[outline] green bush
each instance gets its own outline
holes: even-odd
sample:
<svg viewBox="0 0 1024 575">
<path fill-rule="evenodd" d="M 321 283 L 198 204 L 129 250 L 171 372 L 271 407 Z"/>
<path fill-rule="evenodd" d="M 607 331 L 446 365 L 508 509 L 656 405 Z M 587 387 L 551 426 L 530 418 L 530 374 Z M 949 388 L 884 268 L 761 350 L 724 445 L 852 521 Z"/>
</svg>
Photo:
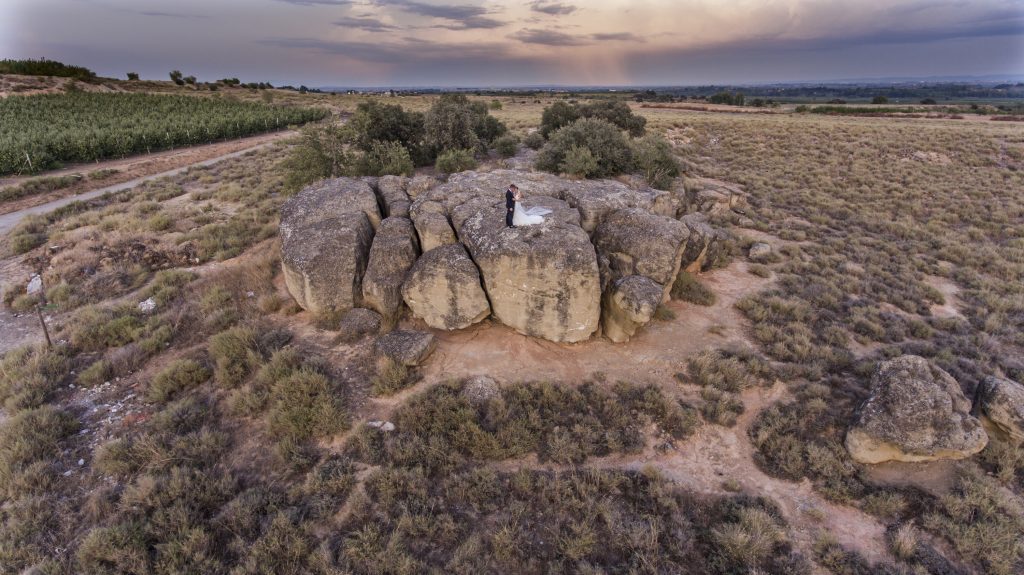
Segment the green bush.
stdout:
<svg viewBox="0 0 1024 575">
<path fill-rule="evenodd" d="M 376 144 L 383 142 L 396 142 L 406 149 L 412 158 L 419 163 L 423 162 L 421 148 L 424 135 L 424 117 L 422 113 L 406 111 L 398 104 L 385 104 L 374 100 L 360 103 L 348 123 L 352 133 L 355 147 L 365 152 L 371 152 Z"/>
<path fill-rule="evenodd" d="M 715 293 L 698 281 L 694 275 L 684 270 L 680 270 L 672 287 L 671 294 L 672 298 L 692 303 L 703 306 L 710 306 L 714 304 L 717 298 Z"/>
<path fill-rule="evenodd" d="M 24 409 L 36 408 L 45 403 L 61 381 L 67 376 L 70 366 L 64 350 L 60 347 L 48 348 L 41 346 L 24 346 L 7 352 L 0 359 L 0 403 L 9 414 Z"/>
<path fill-rule="evenodd" d="M 435 166 L 436 170 L 440 172 L 449 174 L 474 169 L 477 164 L 472 151 L 468 149 L 454 149 L 447 150 L 438 155 Z"/>
<path fill-rule="evenodd" d="M 256 335 L 253 329 L 245 327 L 235 327 L 212 336 L 208 343 L 208 351 L 216 363 L 215 376 L 217 383 L 226 387 L 236 387 L 244 381 L 259 362 L 260 358 L 256 350 Z"/>
<path fill-rule="evenodd" d="M 408 150 L 400 142 L 374 141 L 369 148 L 357 161 L 356 171 L 361 175 L 371 176 L 398 175 L 411 176 L 414 170 L 414 165 Z"/>
<path fill-rule="evenodd" d="M 60 456 L 60 441 L 78 430 L 79 422 L 74 416 L 50 406 L 21 411 L 6 419 L 0 426 L 0 492 L 10 499 L 46 486 L 41 481 L 50 468 L 50 463 Z"/>
<path fill-rule="evenodd" d="M 195 360 L 187 359 L 181 359 L 173 362 L 156 375 L 146 389 L 146 399 L 153 402 L 166 402 L 183 391 L 195 387 L 209 379 L 212 374 L 210 370 Z"/>
<path fill-rule="evenodd" d="M 474 110 L 470 102 L 466 96 L 461 94 L 444 94 L 434 102 L 424 119 L 426 145 L 437 153 L 447 150 L 476 150 L 480 143 L 480 138 L 477 133 L 476 128 L 480 121 L 478 112 Z"/>
<path fill-rule="evenodd" d="M 494 140 L 494 148 L 500 156 L 507 158 L 510 157 L 515 156 L 519 140 L 514 134 L 506 134 Z"/>
<path fill-rule="evenodd" d="M 542 148 L 546 141 L 544 136 L 538 131 L 535 131 L 528 134 L 523 141 L 524 145 L 529 148 L 534 150 L 538 150 Z"/>
<path fill-rule="evenodd" d="M 352 136 L 352 131 L 343 127 L 331 125 L 304 126 L 299 142 L 293 147 L 285 166 L 287 170 L 285 181 L 286 188 L 291 191 L 296 191 L 308 184 L 322 179 L 346 175 L 350 169 L 350 160 L 345 148 Z"/>
<path fill-rule="evenodd" d="M 540 151 L 536 160 L 536 165 L 539 169 L 551 172 L 557 172 L 561 170 L 568 154 L 576 147 L 587 149 L 597 162 L 597 168 L 588 172 L 588 177 L 606 177 L 631 172 L 636 166 L 632 147 L 619 129 L 606 121 L 594 119 L 581 119 L 569 126 L 564 127 L 553 133 L 547 143 Z"/>
<path fill-rule="evenodd" d="M 566 154 L 560 165 L 560 172 L 576 177 L 583 178 L 592 177 L 598 173 L 599 167 L 597 159 L 587 147 L 574 145 Z"/>
<path fill-rule="evenodd" d="M 626 131 L 633 137 L 639 137 L 645 134 L 646 117 L 634 114 L 626 102 L 618 100 L 603 100 L 584 105 L 580 107 L 581 116 L 585 118 L 593 118 L 606 121 Z"/>
<path fill-rule="evenodd" d="M 637 140 L 634 144 L 634 152 L 639 169 L 650 186 L 657 189 L 667 189 L 671 186 L 673 179 L 680 174 L 680 166 L 670 144 L 662 137 L 656 134 L 650 134 Z"/>
<path fill-rule="evenodd" d="M 872 100 L 871 104 L 877 105 L 881 105 L 888 104 L 889 100 L 886 96 L 875 96 Z"/>
<path fill-rule="evenodd" d="M 269 413 L 270 432 L 279 438 L 301 441 L 316 437 L 326 436 L 343 429 L 348 425 L 346 415 L 332 382 L 324 375 L 313 370 L 304 368 L 294 372 L 291 376 L 275 385 Z"/>
<path fill-rule="evenodd" d="M 580 109 L 576 106 L 562 101 L 558 101 L 547 107 L 543 110 L 539 134 L 546 139 L 555 131 L 561 128 L 572 124 L 581 117 Z"/>
</svg>

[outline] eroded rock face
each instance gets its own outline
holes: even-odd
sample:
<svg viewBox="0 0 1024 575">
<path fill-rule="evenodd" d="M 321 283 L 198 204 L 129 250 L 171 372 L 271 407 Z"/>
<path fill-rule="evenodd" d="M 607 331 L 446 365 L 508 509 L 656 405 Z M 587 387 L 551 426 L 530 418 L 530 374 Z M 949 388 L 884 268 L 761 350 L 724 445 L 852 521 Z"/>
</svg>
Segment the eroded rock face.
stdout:
<svg viewBox="0 0 1024 575">
<path fill-rule="evenodd" d="M 342 311 L 361 305 L 362 299 L 362 281 L 375 228 L 381 222 L 375 194 L 366 182 L 345 178 L 326 181 L 307 187 L 285 203 L 281 209 L 282 262 L 286 285 L 290 293 L 304 309 L 316 313 L 332 309 Z"/>
<path fill-rule="evenodd" d="M 389 217 L 382 220 L 372 244 L 362 285 L 364 306 L 379 312 L 387 324 L 396 318 L 402 303 L 401 288 L 408 270 L 416 261 L 419 254 L 418 241 L 411 221 L 403 217 Z"/>
<path fill-rule="evenodd" d="M 630 275 L 613 281 L 606 290 L 603 300 L 603 323 L 604 335 L 613 342 L 624 342 L 630 339 L 638 329 L 650 321 L 662 299 L 664 287 L 646 276 Z"/>
<path fill-rule="evenodd" d="M 989 431 L 996 437 L 1018 444 L 1024 443 L 1024 386 L 1012 380 L 990 376 L 984 379 L 978 388 L 975 400 L 975 412 Z"/>
<path fill-rule="evenodd" d="M 589 233 L 593 233 L 607 216 L 621 210 L 630 209 L 638 209 L 648 213 L 674 218 L 678 207 L 670 193 L 649 188 L 634 188 L 613 180 L 586 181 L 565 191 L 564 196 L 568 204 L 580 210 L 582 227 Z"/>
<path fill-rule="evenodd" d="M 479 268 L 494 316 L 504 324 L 524 334 L 560 342 L 576 342 L 588 339 L 597 330 L 600 313 L 600 280 L 596 254 L 588 236 L 579 225 L 579 213 L 559 199 L 536 196 L 531 198 L 531 206 L 542 206 L 553 210 L 540 225 L 512 229 L 504 226 L 505 203 L 501 202 L 466 218 L 458 234 Z"/>
<path fill-rule="evenodd" d="M 449 330 L 465 328 L 486 318 L 491 312 L 490 306 L 481 284 L 479 271 L 462 245 L 457 243 L 438 247 L 425 253 L 412 267 L 402 288 L 403 299 L 415 316 L 424 320 L 430 327 Z"/>
<path fill-rule="evenodd" d="M 688 229 L 678 221 L 667 217 L 654 215 L 636 208 L 618 210 L 607 215 L 594 232 L 593 242 L 599 256 L 606 284 L 626 276 L 637 275 L 645 276 L 664 287 L 663 299 L 668 300 L 669 291 L 679 271 L 684 248 L 689 234 Z"/>
<path fill-rule="evenodd" d="M 986 446 L 988 438 L 979 421 L 969 414 L 970 403 L 964 396 L 956 380 L 946 372 L 918 356 L 906 355 L 882 363 L 872 378 L 871 395 L 861 408 L 859 417 L 846 435 L 846 446 L 855 460 L 864 463 L 878 463 L 886 461 L 920 462 L 941 459 L 961 459 L 979 452 Z"/>
<path fill-rule="evenodd" d="M 454 232 L 446 216 L 442 213 L 429 211 L 420 214 L 413 219 L 422 249 L 425 253 L 443 245 L 453 244 L 458 242 Z"/>
</svg>

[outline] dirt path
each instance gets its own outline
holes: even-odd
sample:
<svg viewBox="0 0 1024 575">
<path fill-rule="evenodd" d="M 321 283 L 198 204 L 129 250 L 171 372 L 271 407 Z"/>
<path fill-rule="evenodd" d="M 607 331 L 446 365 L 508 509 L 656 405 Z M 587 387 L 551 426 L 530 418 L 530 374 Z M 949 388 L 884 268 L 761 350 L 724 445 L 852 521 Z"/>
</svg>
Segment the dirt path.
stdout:
<svg viewBox="0 0 1024 575">
<path fill-rule="evenodd" d="M 117 172 L 101 180 L 86 178 L 70 187 L 6 202 L 0 204 L 0 214 L 8 214 L 68 197 L 82 199 L 86 193 L 113 186 L 138 181 L 145 177 L 160 177 L 176 169 L 199 164 L 206 161 L 219 159 L 236 152 L 245 151 L 295 135 L 295 131 L 285 130 L 238 139 L 129 157 L 121 159 L 76 165 L 36 175 L 0 178 L 0 187 L 15 185 L 33 178 L 85 174 L 99 170 L 117 170 Z"/>
<path fill-rule="evenodd" d="M 193 161 L 172 169 L 139 177 L 119 184 L 110 185 L 81 194 L 61 198 L 8 213 L 0 215 L 0 236 L 7 234 L 23 217 L 34 214 L 44 214 L 77 201 L 85 200 L 129 189 L 149 180 L 180 174 L 193 167 L 211 165 L 270 145 L 288 134 L 283 132 L 264 140 L 218 156 L 199 161 Z"/>
</svg>

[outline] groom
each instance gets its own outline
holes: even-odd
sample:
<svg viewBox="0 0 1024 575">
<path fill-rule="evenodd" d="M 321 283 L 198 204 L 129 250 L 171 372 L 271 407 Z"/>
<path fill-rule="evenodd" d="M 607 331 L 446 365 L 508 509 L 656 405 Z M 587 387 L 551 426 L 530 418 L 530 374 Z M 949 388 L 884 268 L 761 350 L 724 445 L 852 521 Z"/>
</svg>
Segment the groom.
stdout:
<svg viewBox="0 0 1024 575">
<path fill-rule="evenodd" d="M 506 207 L 506 212 L 505 221 L 506 227 L 511 228 L 515 227 L 513 224 L 513 218 L 516 201 L 515 196 L 518 191 L 518 187 L 514 184 L 510 184 L 505 193 Z"/>
</svg>

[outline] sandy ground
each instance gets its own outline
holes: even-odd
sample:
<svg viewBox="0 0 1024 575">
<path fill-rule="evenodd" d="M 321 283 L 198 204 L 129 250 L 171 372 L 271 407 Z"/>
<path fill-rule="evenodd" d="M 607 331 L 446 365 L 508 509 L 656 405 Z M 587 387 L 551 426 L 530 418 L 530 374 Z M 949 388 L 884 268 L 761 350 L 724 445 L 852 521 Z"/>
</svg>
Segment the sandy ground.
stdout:
<svg viewBox="0 0 1024 575">
<path fill-rule="evenodd" d="M 294 131 L 285 130 L 276 132 L 198 146 L 164 151 L 121 159 L 70 166 L 66 168 L 29 176 L 0 178 L 0 187 L 15 185 L 34 178 L 88 173 L 102 169 L 115 169 L 119 172 L 101 180 L 85 178 L 80 182 L 67 188 L 0 203 L 0 214 L 6 214 L 47 203 L 62 198 L 73 196 L 150 176 L 158 176 L 175 169 L 186 167 L 236 152 L 247 150 L 295 135 Z"/>
</svg>

